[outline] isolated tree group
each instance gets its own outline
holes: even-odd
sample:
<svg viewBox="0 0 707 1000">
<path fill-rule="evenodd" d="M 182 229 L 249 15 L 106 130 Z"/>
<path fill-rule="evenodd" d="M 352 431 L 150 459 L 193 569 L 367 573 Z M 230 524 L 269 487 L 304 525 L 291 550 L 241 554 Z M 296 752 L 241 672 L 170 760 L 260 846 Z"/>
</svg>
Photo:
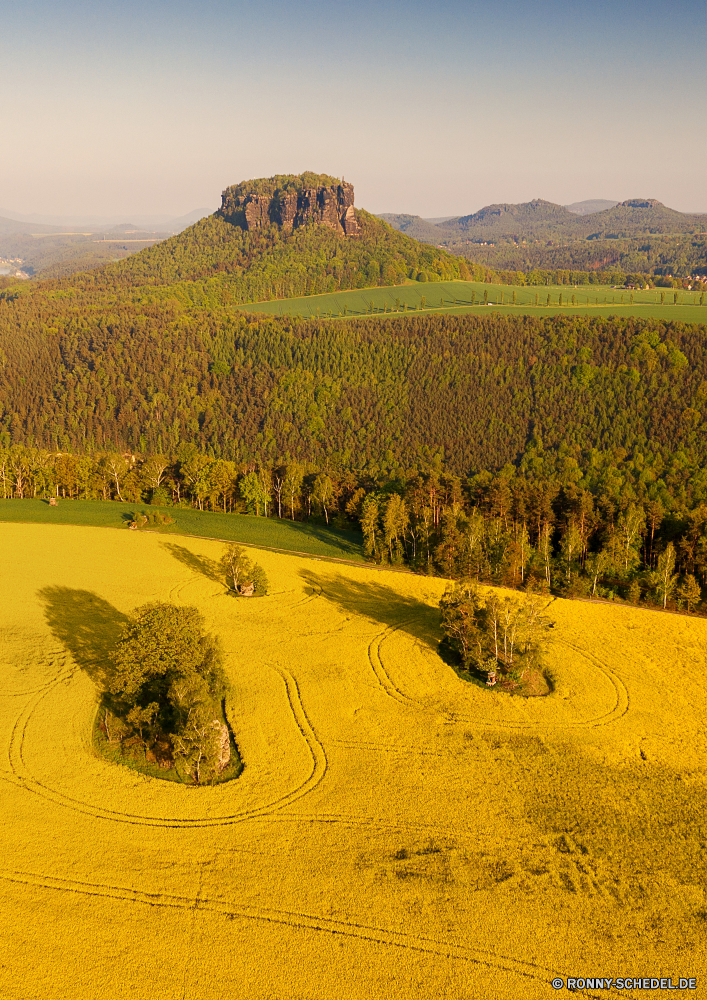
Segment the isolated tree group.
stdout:
<svg viewBox="0 0 707 1000">
<path fill-rule="evenodd" d="M 205 620 L 196 608 L 154 602 L 140 607 L 129 617 L 122 631 L 104 698 L 103 728 L 110 742 L 123 742 L 137 735 L 145 750 L 161 745 L 184 777 L 198 784 L 214 779 L 227 763 L 230 753 L 224 734 L 221 705 L 228 689 L 220 645 L 217 639 L 205 631 Z"/>
</svg>

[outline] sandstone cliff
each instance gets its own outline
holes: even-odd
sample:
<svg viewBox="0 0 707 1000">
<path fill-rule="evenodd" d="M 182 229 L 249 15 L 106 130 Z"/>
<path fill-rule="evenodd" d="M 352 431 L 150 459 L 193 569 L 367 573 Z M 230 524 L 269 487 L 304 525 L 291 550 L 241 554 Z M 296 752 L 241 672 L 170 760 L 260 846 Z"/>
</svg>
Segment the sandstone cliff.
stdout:
<svg viewBox="0 0 707 1000">
<path fill-rule="evenodd" d="M 294 229 L 311 222 L 324 224 L 342 235 L 357 236 L 361 232 L 355 217 L 353 184 L 326 176 L 306 173 L 298 176 L 288 175 L 247 182 L 227 188 L 222 195 L 222 204 L 219 214 L 227 221 L 248 230 L 258 229 L 273 224 L 286 229 Z"/>
</svg>

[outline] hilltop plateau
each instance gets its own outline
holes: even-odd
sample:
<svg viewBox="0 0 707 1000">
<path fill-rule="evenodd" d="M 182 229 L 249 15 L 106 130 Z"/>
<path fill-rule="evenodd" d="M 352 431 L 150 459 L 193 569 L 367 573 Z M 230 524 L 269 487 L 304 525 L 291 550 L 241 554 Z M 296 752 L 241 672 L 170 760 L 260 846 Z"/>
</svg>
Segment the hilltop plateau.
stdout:
<svg viewBox="0 0 707 1000">
<path fill-rule="evenodd" d="M 223 297 L 233 303 L 380 285 L 395 285 L 424 272 L 430 280 L 470 276 L 466 263 L 445 252 L 416 242 L 365 211 L 354 208 L 354 186 L 325 175 L 307 173 L 246 181 L 224 190 L 221 209 L 175 236 L 73 283 L 101 288 L 142 286 L 220 279 Z"/>
</svg>

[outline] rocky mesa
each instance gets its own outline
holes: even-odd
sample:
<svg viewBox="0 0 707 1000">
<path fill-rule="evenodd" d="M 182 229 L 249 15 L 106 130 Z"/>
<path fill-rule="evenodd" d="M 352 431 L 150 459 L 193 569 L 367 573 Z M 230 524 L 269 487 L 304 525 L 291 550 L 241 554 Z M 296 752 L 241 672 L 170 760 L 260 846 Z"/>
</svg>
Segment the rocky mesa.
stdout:
<svg viewBox="0 0 707 1000">
<path fill-rule="evenodd" d="M 270 178 L 244 182 L 228 187 L 222 194 L 222 206 L 217 214 L 230 223 L 247 230 L 260 229 L 274 224 L 284 229 L 292 230 L 312 222 L 325 225 L 344 236 L 360 236 L 360 228 L 355 216 L 353 184 L 332 177 L 307 172 L 300 175 L 277 175 Z"/>
</svg>

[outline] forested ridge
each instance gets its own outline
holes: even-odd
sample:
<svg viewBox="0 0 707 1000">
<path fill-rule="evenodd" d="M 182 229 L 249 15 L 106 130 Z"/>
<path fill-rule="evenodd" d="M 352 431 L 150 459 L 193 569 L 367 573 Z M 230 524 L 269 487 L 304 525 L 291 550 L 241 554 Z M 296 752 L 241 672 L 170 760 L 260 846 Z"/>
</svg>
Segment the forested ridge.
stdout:
<svg viewBox="0 0 707 1000">
<path fill-rule="evenodd" d="M 443 246 L 474 263 L 496 269 L 523 272 L 570 270 L 575 272 L 618 271 L 623 273 L 686 278 L 707 274 L 707 215 L 681 214 L 651 199 L 634 199 L 602 211 L 579 216 L 562 206 L 539 200 L 523 204 L 490 205 L 473 214 L 434 225 L 412 216 L 383 216 L 395 227 L 425 242 Z"/>
<path fill-rule="evenodd" d="M 218 284 L 224 302 L 235 304 L 258 300 L 328 292 L 344 289 L 402 283 L 413 272 L 427 271 L 441 279 L 469 277 L 466 262 L 437 249 L 410 239 L 364 211 L 356 210 L 356 218 L 361 228 L 361 236 L 354 239 L 340 236 L 326 226 L 311 224 L 291 231 L 272 225 L 262 229 L 249 231 L 226 221 L 218 215 L 209 216 L 181 233 L 145 250 L 93 272 L 72 278 L 66 287 L 120 291 L 141 286 L 158 286 L 181 282 L 198 282 L 208 279 Z"/>
<path fill-rule="evenodd" d="M 370 556 L 423 570 L 517 584 L 529 578 L 549 587 L 612 592 L 669 596 L 650 575 L 663 570 L 693 592 L 707 573 L 707 327 L 660 320 L 593 316 L 451 315 L 417 312 L 406 317 L 308 320 L 250 314 L 237 307 L 247 300 L 460 276 L 463 262 L 408 238 L 360 211 L 361 237 L 344 237 L 323 225 L 245 230 L 212 215 L 171 240 L 101 270 L 29 287 L 7 282 L 0 292 L 0 473 L 2 497 L 102 498 L 322 520 L 361 529 Z"/>
<path fill-rule="evenodd" d="M 560 317 L 414 315 L 408 318 L 306 321 L 248 316 L 223 309 L 190 306 L 173 297 L 163 301 L 121 300 L 111 312 L 103 302 L 92 312 L 85 298 L 45 300 L 22 295 L 0 301 L 0 441 L 61 450 L 126 450 L 172 452 L 187 442 L 212 455 L 238 461 L 297 459 L 322 465 L 393 472 L 439 457 L 448 470 L 459 474 L 540 460 L 544 465 L 571 457 L 579 469 L 588 466 L 594 453 L 617 450 L 665 459 L 682 449 L 696 465 L 706 460 L 707 356 L 704 327 L 648 320 L 572 316 Z"/>
<path fill-rule="evenodd" d="M 306 519 L 360 528 L 370 557 L 445 575 L 549 588 L 558 593 L 615 596 L 695 608 L 707 577 L 707 329 L 703 326 L 618 318 L 416 315 L 409 318 L 305 321 L 261 317 L 186 304 L 173 297 L 151 302 L 123 299 L 113 312 L 87 310 L 79 298 L 68 312 L 41 312 L 32 296 L 0 301 L 0 492 L 3 497 L 99 498 Z"/>
</svg>

